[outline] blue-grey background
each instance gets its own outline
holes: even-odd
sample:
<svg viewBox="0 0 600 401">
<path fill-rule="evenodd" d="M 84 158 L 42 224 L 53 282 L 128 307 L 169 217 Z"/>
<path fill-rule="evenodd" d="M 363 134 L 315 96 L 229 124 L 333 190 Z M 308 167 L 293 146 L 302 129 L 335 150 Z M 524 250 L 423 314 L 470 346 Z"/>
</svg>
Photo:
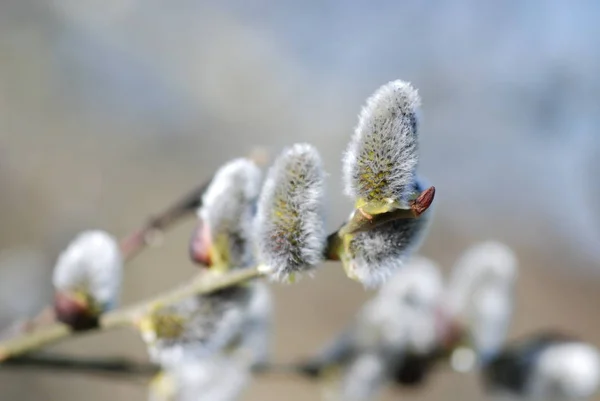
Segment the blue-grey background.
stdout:
<svg viewBox="0 0 600 401">
<path fill-rule="evenodd" d="M 122 236 L 152 212 L 208 176 L 223 162 L 263 145 L 274 156 L 284 145 L 307 141 L 319 147 L 329 174 L 329 227 L 334 228 L 347 214 L 351 203 L 341 195 L 340 158 L 365 98 L 382 84 L 401 77 L 419 88 L 423 101 L 421 172 L 437 187 L 436 219 L 422 252 L 449 268 L 462 249 L 477 240 L 499 239 L 514 247 L 522 263 L 518 310 L 511 337 L 543 327 L 562 327 L 600 345 L 597 310 L 600 300 L 600 54 L 600 4 L 594 0 L 545 0 L 490 2 L 468 0 L 382 1 L 374 2 L 320 1 L 78 0 L 2 0 L 0 8 L 0 324 L 5 325 L 18 316 L 35 313 L 51 296 L 49 281 L 52 263 L 61 248 L 80 229 L 98 227 Z M 275 358 L 284 361 L 307 355 L 344 324 L 369 294 L 343 276 L 340 268 L 329 264 L 312 280 L 275 288 L 277 315 Z M 67 375 L 0 372 L 1 400 L 145 400 L 145 383 Z M 125 280 L 124 303 L 150 295 L 195 273 L 185 253 L 191 222 L 170 233 L 161 249 L 148 251 L 132 264 Z M 402 394 L 389 392 L 389 399 L 481 399 L 475 378 L 441 372 L 423 392 Z M 144 349 L 134 334 L 120 332 L 80 339 L 57 349 L 82 354 L 125 354 L 144 359 Z M 248 400 L 316 400 L 318 390 L 300 379 L 271 378 L 258 380 L 248 393 Z"/>
</svg>

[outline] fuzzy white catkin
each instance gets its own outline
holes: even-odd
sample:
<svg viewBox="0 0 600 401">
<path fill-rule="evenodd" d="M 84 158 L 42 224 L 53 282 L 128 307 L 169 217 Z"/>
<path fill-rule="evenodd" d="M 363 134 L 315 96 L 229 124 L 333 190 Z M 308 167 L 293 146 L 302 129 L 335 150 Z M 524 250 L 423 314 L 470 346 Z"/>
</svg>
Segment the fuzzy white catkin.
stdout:
<svg viewBox="0 0 600 401">
<path fill-rule="evenodd" d="M 240 158 L 227 163 L 217 171 L 202 198 L 202 205 L 197 212 L 203 223 L 208 225 L 213 242 L 218 236 L 225 236 L 227 240 L 227 248 L 226 252 L 229 256 L 228 265 L 232 267 L 244 267 L 253 264 L 252 247 L 251 243 L 253 226 L 252 226 L 256 202 L 261 189 L 262 174 L 260 169 L 252 160 Z"/>
<path fill-rule="evenodd" d="M 436 329 L 436 310 L 442 294 L 442 277 L 437 265 L 425 257 L 414 257 L 405 268 L 401 270 L 378 291 L 377 295 L 364 305 L 350 328 L 342 333 L 335 341 L 327 346 L 314 360 L 320 366 L 324 367 L 341 363 L 339 376 L 335 387 L 337 399 L 360 400 L 373 400 L 384 384 L 396 377 L 397 369 L 402 369 L 403 358 L 408 354 L 426 357 L 437 347 Z"/>
<path fill-rule="evenodd" d="M 377 338 L 378 346 L 390 349 L 405 349 L 411 351 L 424 353 L 432 350 L 436 346 L 435 329 L 436 309 L 441 298 L 443 289 L 441 273 L 438 266 L 432 261 L 421 256 L 415 256 L 409 261 L 404 269 L 398 271 L 379 291 L 376 296 L 365 305 L 359 315 L 358 325 L 361 331 L 364 327 L 366 333 L 378 332 Z"/>
<path fill-rule="evenodd" d="M 483 367 L 483 375 L 484 383 L 490 395 L 518 400 L 553 401 L 564 401 L 587 400 L 598 394 L 600 382 L 600 355 L 597 348 L 580 340 L 555 332 L 542 332 L 514 342 L 505 346 L 502 351 L 490 358 Z"/>
<path fill-rule="evenodd" d="M 208 357 L 222 350 L 239 337 L 244 325 L 251 292 L 250 287 L 234 287 L 216 293 L 191 297 L 175 305 L 166 307 L 156 312 L 157 316 L 172 317 L 182 322 L 182 332 L 173 336 L 161 337 L 158 331 L 154 327 L 142 329 L 142 338 L 146 342 L 151 361 L 165 367 L 172 367 L 190 360 Z"/>
<path fill-rule="evenodd" d="M 427 353 L 433 350 L 437 345 L 436 331 L 437 311 L 443 292 L 443 281 L 439 266 L 431 260 L 422 256 L 413 256 L 409 261 L 406 268 L 396 273 L 380 291 L 378 297 L 381 303 L 398 303 L 403 317 L 406 333 L 406 347 L 409 352 Z M 382 310 L 385 305 L 381 305 Z"/>
<path fill-rule="evenodd" d="M 508 246 L 500 242 L 491 240 L 472 245 L 463 253 L 453 267 L 448 286 L 448 301 L 451 308 L 456 311 L 463 310 L 476 289 L 482 284 L 489 284 L 504 288 L 512 288 L 516 280 L 518 265 L 516 255 Z"/>
<path fill-rule="evenodd" d="M 298 144 L 284 150 L 270 169 L 259 200 L 256 224 L 257 245 L 259 261 L 264 270 L 274 279 L 285 281 L 294 274 L 308 271 L 322 261 L 326 237 L 324 218 L 324 173 L 320 156 L 315 148 L 307 144 Z"/>
<path fill-rule="evenodd" d="M 396 80 L 383 85 L 368 99 L 359 116 L 359 121 L 343 159 L 343 172 L 346 194 L 354 199 L 360 198 L 367 201 L 388 199 L 403 200 L 410 190 L 418 162 L 418 110 L 420 106 L 420 98 L 417 91 L 407 82 Z"/>
<path fill-rule="evenodd" d="M 54 269 L 53 276 L 53 284 L 56 291 L 70 292 L 82 291 L 88 295 L 105 311 L 115 307 L 118 302 L 122 279 L 123 263 L 123 258 L 117 242 L 114 237 L 104 231 L 94 230 L 80 233 L 60 255 Z"/>
<path fill-rule="evenodd" d="M 434 208 L 430 208 L 417 219 L 402 219 L 393 221 L 377 227 L 371 230 L 355 234 L 349 245 L 350 259 L 349 264 L 346 268 L 353 276 L 367 288 L 373 288 L 381 286 L 395 273 L 403 267 L 412 254 L 418 250 L 424 238 L 430 223 Z M 417 180 L 411 188 L 421 191 L 424 186 Z"/>
<path fill-rule="evenodd" d="M 514 290 L 517 274 L 518 262 L 512 250 L 504 244 L 496 241 L 486 241 L 472 246 L 460 257 L 453 269 L 447 289 L 446 301 L 445 305 L 449 310 L 449 314 L 460 320 L 465 325 L 474 347 L 481 357 L 485 358 L 497 352 L 506 338 L 514 307 Z"/>
<path fill-rule="evenodd" d="M 529 398 L 537 400 L 559 400 L 564 401 L 585 400 L 597 393 L 600 383 L 600 355 L 597 349 L 587 344 L 579 342 L 567 342 L 561 344 L 551 345 L 539 355 L 537 362 L 534 366 L 528 389 Z"/>
</svg>

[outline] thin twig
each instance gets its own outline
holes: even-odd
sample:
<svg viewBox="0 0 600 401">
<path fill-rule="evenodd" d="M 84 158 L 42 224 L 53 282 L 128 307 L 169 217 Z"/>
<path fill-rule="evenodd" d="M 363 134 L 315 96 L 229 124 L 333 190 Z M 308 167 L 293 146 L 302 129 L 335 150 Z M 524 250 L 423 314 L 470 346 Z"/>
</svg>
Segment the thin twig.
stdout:
<svg viewBox="0 0 600 401">
<path fill-rule="evenodd" d="M 281 363 L 270 362 L 254 366 L 252 368 L 253 373 L 263 375 L 284 375 L 299 376 L 307 378 L 312 378 L 316 377 L 305 370 L 303 365 L 300 363 Z"/>
<path fill-rule="evenodd" d="M 75 357 L 62 355 L 48 354 L 36 354 L 32 355 L 26 355 L 10 359 L 3 363 L 0 368 L 5 369 L 31 369 L 46 370 L 82 373 L 123 375 L 150 376 L 159 372 L 160 368 L 154 364 L 135 362 L 125 358 L 113 357 L 106 358 L 82 357 Z"/>
<path fill-rule="evenodd" d="M 124 259 L 127 263 L 140 253 L 144 248 L 152 243 L 154 238 L 165 230 L 181 220 L 185 217 L 192 214 L 202 204 L 202 196 L 210 184 L 211 180 L 208 180 L 185 195 L 147 221 L 144 225 L 125 237 L 120 242 L 120 247 Z M 23 333 L 33 332 L 40 327 L 54 323 L 55 319 L 53 306 L 47 306 L 36 316 L 28 320 L 25 320 L 20 323 Z"/>
<path fill-rule="evenodd" d="M 176 303 L 193 295 L 211 293 L 249 281 L 263 275 L 256 267 L 233 271 L 220 275 L 200 275 L 189 284 L 163 294 L 134 306 L 116 310 L 105 314 L 100 317 L 99 326 L 90 330 L 82 331 L 74 331 L 62 323 L 54 323 L 40 328 L 21 336 L 0 342 L 0 361 L 27 353 L 79 334 L 106 330 L 129 326 L 136 323 L 138 319 L 156 307 Z"/>
<path fill-rule="evenodd" d="M 9 359 L 1 365 L 0 369 L 8 370 L 21 369 L 50 370 L 54 372 L 65 372 L 83 374 L 106 374 L 124 376 L 153 376 L 161 371 L 160 366 L 146 362 L 139 362 L 120 357 L 81 357 L 49 353 L 36 353 L 31 355 L 25 355 Z M 299 363 L 274 363 L 270 362 L 252 366 L 252 373 L 260 375 L 288 375 L 305 377 L 309 379 L 316 377 L 308 371 Z"/>
<path fill-rule="evenodd" d="M 184 217 L 194 212 L 202 204 L 202 196 L 210 184 L 210 180 L 204 183 L 185 195 L 163 211 L 155 216 L 150 218 L 144 225 L 121 240 L 120 245 L 123 256 L 126 261 L 130 260 L 138 254 L 143 248 L 152 243 L 152 238 L 174 224 L 179 221 Z"/>
<path fill-rule="evenodd" d="M 211 184 L 212 178 L 211 178 L 185 195 L 161 212 L 150 218 L 144 225 L 121 240 L 120 246 L 124 259 L 128 261 L 135 257 L 146 246 L 152 244 L 154 238 L 168 228 L 186 216 L 190 215 L 202 205 L 202 196 Z M 255 148 L 248 154 L 247 158 L 251 160 L 259 166 L 264 166 L 268 161 L 268 154 L 265 149 L 259 148 Z"/>
</svg>

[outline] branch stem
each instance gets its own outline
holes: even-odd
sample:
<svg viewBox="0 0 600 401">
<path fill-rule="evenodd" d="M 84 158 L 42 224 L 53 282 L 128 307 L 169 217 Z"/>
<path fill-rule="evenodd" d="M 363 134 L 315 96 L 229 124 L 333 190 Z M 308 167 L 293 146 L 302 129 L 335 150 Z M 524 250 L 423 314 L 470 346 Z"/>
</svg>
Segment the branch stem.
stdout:
<svg viewBox="0 0 600 401">
<path fill-rule="evenodd" d="M 38 349 L 82 333 L 94 332 L 128 326 L 137 323 L 139 319 L 158 306 L 171 305 L 196 294 L 206 294 L 244 283 L 264 275 L 257 267 L 228 272 L 221 275 L 202 274 L 188 284 L 131 307 L 116 310 L 105 314 L 100 317 L 98 326 L 90 330 L 76 331 L 61 323 L 55 322 L 35 329 L 17 337 L 0 342 L 0 362 Z M 431 205 L 436 189 L 432 187 L 422 192 L 411 204 L 409 208 L 403 209 L 396 208 L 388 212 L 370 215 L 362 210 L 355 212 L 351 220 L 343 225 L 339 230 L 328 237 L 327 249 L 325 253 L 330 260 L 336 260 L 339 255 L 340 238 L 344 235 L 373 229 L 379 225 L 398 219 L 417 218 Z M 195 189 L 137 231 L 122 241 L 121 248 L 128 261 L 147 245 L 147 236 L 154 230 L 161 230 L 200 206 L 201 196 L 210 183 L 208 182 Z"/>
<path fill-rule="evenodd" d="M 146 362 L 140 362 L 120 357 L 80 357 L 49 353 L 35 353 L 10 359 L 1 365 L 1 369 L 23 369 L 50 370 L 54 372 L 63 372 L 83 374 L 130 376 L 153 376 L 161 371 L 160 366 Z M 287 363 L 267 363 L 252 367 L 253 374 L 262 375 L 287 375 L 300 376 L 309 379 L 317 377 L 304 370 L 301 364 Z"/>
<path fill-rule="evenodd" d="M 120 242 L 120 248 L 125 262 L 129 262 L 143 250 L 147 246 L 153 243 L 153 238 L 195 211 L 202 204 L 202 196 L 212 181 L 208 180 L 187 193 L 160 212 L 151 218 L 139 228 L 123 238 Z M 24 333 L 32 332 L 41 327 L 55 323 L 54 308 L 50 304 L 44 308 L 38 315 L 30 319 L 20 322 L 21 330 Z"/>
<path fill-rule="evenodd" d="M 195 188 L 158 214 L 151 218 L 142 226 L 122 239 L 120 245 L 123 256 L 126 261 L 130 261 L 148 245 L 152 243 L 152 238 L 183 218 L 192 213 L 201 206 L 202 196 L 212 181 L 208 181 Z"/>
<path fill-rule="evenodd" d="M 155 374 L 159 372 L 159 367 L 153 364 L 136 362 L 122 358 L 115 357 L 109 358 L 79 357 L 74 357 L 62 355 L 48 354 L 35 354 L 31 355 L 26 355 L 7 360 L 1 367 L 5 369 L 43 369 L 55 371 L 97 374 L 108 374 L 146 376 Z"/>
<path fill-rule="evenodd" d="M 80 334 L 95 332 L 130 326 L 136 324 L 138 319 L 156 307 L 176 303 L 189 297 L 195 295 L 212 293 L 226 288 L 241 284 L 253 279 L 261 277 L 263 274 L 256 267 L 239 270 L 235 270 L 227 274 L 217 275 L 204 274 L 199 276 L 188 284 L 136 305 L 106 313 L 100 317 L 98 327 L 84 331 L 74 331 L 64 324 L 56 322 L 45 326 L 15 338 L 0 342 L 0 362 L 36 350 L 40 348 Z"/>
</svg>

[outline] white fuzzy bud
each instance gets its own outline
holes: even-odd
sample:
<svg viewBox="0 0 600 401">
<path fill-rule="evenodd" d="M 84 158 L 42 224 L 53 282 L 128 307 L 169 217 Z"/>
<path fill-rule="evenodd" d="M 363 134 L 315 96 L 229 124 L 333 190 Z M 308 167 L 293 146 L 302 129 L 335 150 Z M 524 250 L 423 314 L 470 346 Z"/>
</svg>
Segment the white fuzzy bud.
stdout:
<svg viewBox="0 0 600 401">
<path fill-rule="evenodd" d="M 202 295 L 189 298 L 177 304 L 157 309 L 142 319 L 139 325 L 142 336 L 147 345 L 151 360 L 164 367 L 171 367 L 189 360 L 208 357 L 231 345 L 240 335 L 244 324 L 251 293 L 250 287 L 234 287 L 207 295 Z"/>
<path fill-rule="evenodd" d="M 464 308 L 468 302 L 468 298 L 473 295 L 474 291 L 483 284 L 505 288 L 513 288 L 516 279 L 518 263 L 514 252 L 505 244 L 495 241 L 487 241 L 473 245 L 464 252 L 454 266 L 449 283 L 449 301 L 452 307 L 458 311 Z"/>
<path fill-rule="evenodd" d="M 211 236 L 206 239 L 215 248 L 212 263 L 221 263 L 233 267 L 245 267 L 253 264 L 252 245 L 252 226 L 257 199 L 261 188 L 262 173 L 256 164 L 249 159 L 239 158 L 228 163 L 217 171 L 202 198 L 202 204 L 197 213 L 205 226 L 203 234 Z"/>
<path fill-rule="evenodd" d="M 419 385 L 427 374 L 432 363 L 434 353 L 437 349 L 436 324 L 436 313 L 442 291 L 442 279 L 438 266 L 427 258 L 415 257 L 411 261 L 380 289 L 376 296 L 365 304 L 351 326 L 343 332 L 318 355 L 304 366 L 308 373 L 316 375 L 326 372 L 329 366 L 339 366 L 340 375 L 337 385 L 337 391 L 342 394 L 342 399 L 373 399 L 383 385 L 393 380 L 405 385 Z"/>
<path fill-rule="evenodd" d="M 122 279 L 123 259 L 117 241 L 110 235 L 103 231 L 96 230 L 83 232 L 77 236 L 61 254 L 55 266 L 53 274 L 53 284 L 56 291 L 69 294 L 80 293 L 91 298 L 95 305 L 102 312 L 115 307 L 118 301 Z"/>
<path fill-rule="evenodd" d="M 529 391 L 536 399 L 543 400 L 557 399 L 564 400 L 584 400 L 590 398 L 597 393 L 600 383 L 600 355 L 595 347 L 585 343 L 577 342 L 567 342 L 549 347 L 541 353 L 534 369 Z"/>
<path fill-rule="evenodd" d="M 321 262 L 326 241 L 326 235 L 324 221 L 324 173 L 319 153 L 309 144 L 297 144 L 283 152 L 270 169 L 259 200 L 256 227 L 259 259 L 266 272 L 270 273 L 272 278 L 280 280 L 287 280 L 297 274 L 308 270 Z"/>
<path fill-rule="evenodd" d="M 439 267 L 431 260 L 418 256 L 411 259 L 404 268 L 400 270 L 382 287 L 374 298 L 366 304 L 359 316 L 358 326 L 367 333 L 378 332 L 378 342 L 383 342 L 378 346 L 390 349 L 394 348 L 407 351 L 425 353 L 431 351 L 436 345 L 435 327 L 436 319 L 435 313 L 440 301 L 443 287 Z"/>
<path fill-rule="evenodd" d="M 368 201 L 390 199 L 398 201 L 403 200 L 409 193 L 418 161 L 418 119 L 417 115 L 420 104 L 418 92 L 407 82 L 396 80 L 383 85 L 368 99 L 359 116 L 359 122 L 343 159 L 343 171 L 346 194 L 353 198 Z"/>
<path fill-rule="evenodd" d="M 488 241 L 472 246 L 462 255 L 454 267 L 447 290 L 446 306 L 449 315 L 461 322 L 464 326 L 475 350 L 484 359 L 498 351 L 506 338 L 514 307 L 514 290 L 518 266 L 516 257 L 510 248 L 500 242 Z"/>
<path fill-rule="evenodd" d="M 357 233 L 349 240 L 346 252 L 347 259 L 342 258 L 348 275 L 362 283 L 367 288 L 379 287 L 396 272 L 403 267 L 412 254 L 418 250 L 426 234 L 433 211 L 432 207 L 416 219 L 399 219 L 377 227 L 371 230 Z M 423 189 L 421 184 L 414 182 L 413 188 L 419 191 Z"/>
<path fill-rule="evenodd" d="M 596 348 L 586 343 L 557 334 L 551 333 L 537 335 L 507 346 L 502 352 L 490 359 L 484 370 L 484 377 L 488 390 L 498 394 L 508 394 L 520 399 L 569 401 L 589 399 L 599 392 L 600 380 L 600 354 Z"/>
</svg>

